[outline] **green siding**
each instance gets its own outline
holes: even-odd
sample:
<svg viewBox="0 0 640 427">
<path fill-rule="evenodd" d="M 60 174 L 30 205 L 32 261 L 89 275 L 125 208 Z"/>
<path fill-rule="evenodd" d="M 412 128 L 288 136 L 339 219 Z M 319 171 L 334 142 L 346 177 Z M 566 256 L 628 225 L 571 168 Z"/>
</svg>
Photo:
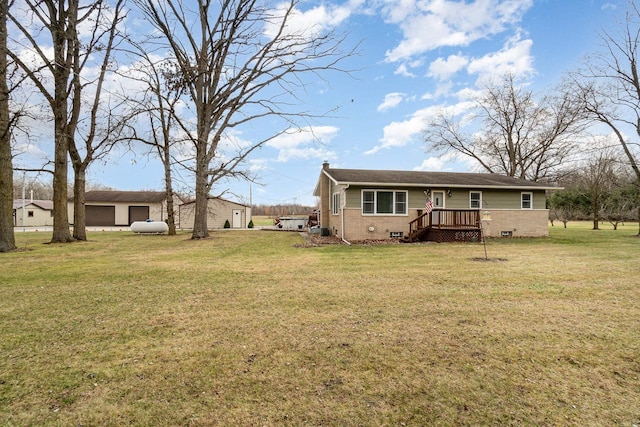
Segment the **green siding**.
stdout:
<svg viewBox="0 0 640 427">
<path fill-rule="evenodd" d="M 451 189 L 451 196 L 447 196 L 447 189 L 432 188 L 431 191 L 444 191 L 445 195 L 445 209 L 469 209 L 469 195 L 470 191 L 481 191 L 482 195 L 483 209 L 521 209 L 521 190 L 483 190 Z M 404 190 L 408 191 L 408 209 L 424 209 L 426 198 L 424 193 L 424 189 L 419 189 L 404 187 L 388 188 L 391 190 Z M 361 208 L 361 193 L 362 189 L 378 190 L 382 188 L 374 187 L 351 186 L 347 189 L 346 198 L 346 204 L 347 208 Z M 533 209 L 546 209 L 545 191 L 530 191 L 533 195 Z M 334 185 L 332 186 L 332 195 L 335 191 Z"/>
</svg>

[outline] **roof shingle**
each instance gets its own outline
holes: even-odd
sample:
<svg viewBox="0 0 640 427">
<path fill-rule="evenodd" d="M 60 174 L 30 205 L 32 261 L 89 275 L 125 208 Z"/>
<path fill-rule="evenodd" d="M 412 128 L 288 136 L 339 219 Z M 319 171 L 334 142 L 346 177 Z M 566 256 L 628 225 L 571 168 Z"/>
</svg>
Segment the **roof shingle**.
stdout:
<svg viewBox="0 0 640 427">
<path fill-rule="evenodd" d="M 327 168 L 322 170 L 338 184 L 385 185 L 421 186 L 430 187 L 444 187 L 488 188 L 503 187 L 525 189 L 547 189 L 556 188 L 554 185 L 520 179 L 497 174 L 483 173 L 441 172 L 406 171 L 380 170 L 338 169 Z"/>
</svg>

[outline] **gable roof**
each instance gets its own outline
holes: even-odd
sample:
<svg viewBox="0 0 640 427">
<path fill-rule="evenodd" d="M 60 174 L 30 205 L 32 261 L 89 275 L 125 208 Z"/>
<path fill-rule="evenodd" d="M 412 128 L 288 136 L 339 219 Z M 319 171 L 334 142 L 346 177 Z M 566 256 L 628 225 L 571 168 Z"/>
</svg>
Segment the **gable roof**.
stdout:
<svg viewBox="0 0 640 427">
<path fill-rule="evenodd" d="M 21 209 L 24 203 L 25 207 L 31 206 L 35 206 L 43 210 L 53 210 L 53 201 L 49 200 L 25 200 L 19 199 L 17 200 L 13 200 L 13 209 Z"/>
<path fill-rule="evenodd" d="M 89 191 L 85 193 L 85 202 L 111 202 L 134 203 L 160 203 L 166 199 L 166 195 L 164 192 L 144 191 L 107 191 L 102 190 L 98 191 Z M 74 200 L 72 196 L 69 200 L 70 201 Z"/>
<path fill-rule="evenodd" d="M 249 207 L 251 206 L 242 203 L 229 200 L 220 197 L 214 196 L 208 196 L 207 199 L 209 201 L 218 201 L 223 203 L 227 203 L 239 206 L 245 207 Z M 180 204 L 182 206 L 186 205 L 195 204 L 195 199 L 191 199 L 193 200 L 186 201 Z"/>
<path fill-rule="evenodd" d="M 404 171 L 386 170 L 336 169 L 325 167 L 321 173 L 326 175 L 337 185 L 358 185 L 376 187 L 401 186 L 406 187 L 440 187 L 461 188 L 494 189 L 500 188 L 504 189 L 535 190 L 558 189 L 558 187 L 548 184 L 520 179 L 497 174 L 483 173 L 447 172 Z M 319 195 L 319 186 L 315 187 L 314 195 Z"/>
</svg>

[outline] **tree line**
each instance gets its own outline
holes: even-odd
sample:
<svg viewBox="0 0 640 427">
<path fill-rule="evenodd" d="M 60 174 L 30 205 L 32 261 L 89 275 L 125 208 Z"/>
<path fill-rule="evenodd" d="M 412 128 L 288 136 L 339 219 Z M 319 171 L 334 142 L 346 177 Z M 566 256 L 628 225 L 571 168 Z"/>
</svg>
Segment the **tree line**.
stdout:
<svg viewBox="0 0 640 427">
<path fill-rule="evenodd" d="M 566 229 L 567 222 L 577 220 L 592 220 L 594 230 L 599 229 L 599 223 L 605 221 L 609 223 L 617 230 L 618 225 L 627 221 L 637 221 L 640 235 L 640 188 L 633 174 L 629 173 L 629 169 L 620 163 L 616 157 L 607 156 L 605 149 L 600 155 L 593 158 L 582 168 L 566 175 L 562 180 L 563 190 L 552 193 L 548 198 L 549 215 L 552 225 L 557 221 L 561 222 Z"/>
</svg>

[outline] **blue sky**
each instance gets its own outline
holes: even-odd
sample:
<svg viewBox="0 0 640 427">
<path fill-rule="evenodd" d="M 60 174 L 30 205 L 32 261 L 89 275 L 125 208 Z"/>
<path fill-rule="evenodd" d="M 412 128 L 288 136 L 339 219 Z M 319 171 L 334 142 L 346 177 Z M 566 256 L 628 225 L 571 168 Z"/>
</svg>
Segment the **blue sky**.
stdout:
<svg viewBox="0 0 640 427">
<path fill-rule="evenodd" d="M 603 29 L 616 30 L 627 5 L 625 0 L 354 0 L 345 2 L 333 1 L 303 1 L 300 5 L 301 19 L 312 20 L 328 28 L 349 32 L 349 43 L 361 42 L 359 55 L 348 60 L 347 66 L 357 70 L 351 77 L 333 73 L 326 75 L 327 81 L 311 85 L 302 96 L 308 106 L 319 111 L 339 107 L 335 115 L 313 124 L 313 132 L 303 132 L 273 141 L 250 157 L 250 165 L 257 174 L 259 183 L 237 182 L 225 183 L 213 190 L 215 194 L 228 190 L 224 197 L 247 203 L 264 204 L 295 203 L 315 206 L 316 200 L 312 195 L 323 161 L 328 160 L 332 167 L 378 169 L 472 171 L 475 165 L 455 158 L 427 153 L 421 133 L 436 110 L 446 106 L 459 109 L 468 106 L 468 97 L 484 79 L 508 72 L 527 77 L 533 91 L 546 91 L 558 83 L 563 73 L 582 64 L 586 55 L 599 49 L 598 32 Z M 124 155 L 111 157 L 109 163 L 95 164 L 89 171 L 89 181 L 122 190 L 163 190 L 162 171 L 157 160 Z"/>
</svg>

